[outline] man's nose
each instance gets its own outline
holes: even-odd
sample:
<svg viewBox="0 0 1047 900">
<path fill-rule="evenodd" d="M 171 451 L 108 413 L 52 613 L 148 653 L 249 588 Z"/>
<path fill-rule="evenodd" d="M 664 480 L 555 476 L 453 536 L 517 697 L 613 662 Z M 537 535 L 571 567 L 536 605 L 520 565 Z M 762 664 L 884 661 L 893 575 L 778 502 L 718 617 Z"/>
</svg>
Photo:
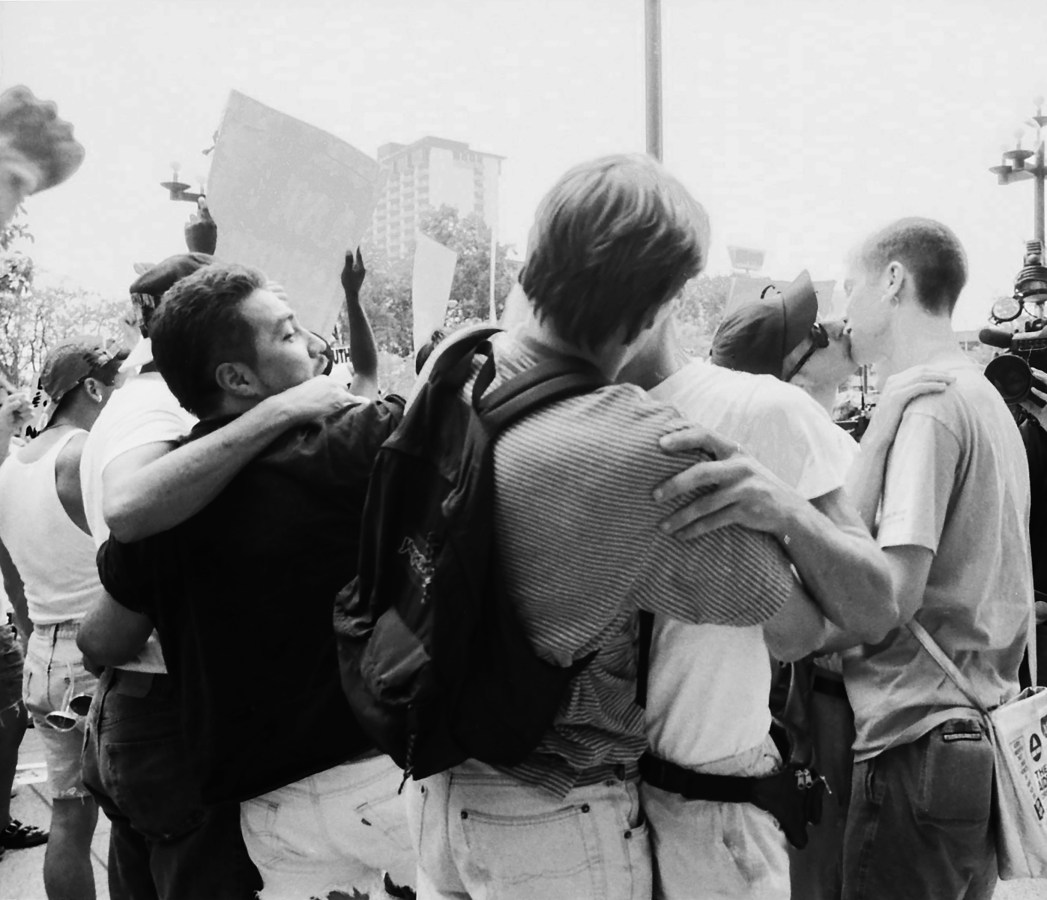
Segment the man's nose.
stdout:
<svg viewBox="0 0 1047 900">
<path fill-rule="evenodd" d="M 849 326 L 846 319 L 837 319 L 827 320 L 822 323 L 831 341 L 838 341 L 847 333 Z"/>
<path fill-rule="evenodd" d="M 312 357 L 321 357 L 325 358 L 326 362 L 323 374 L 329 374 L 334 364 L 334 353 L 328 341 L 320 335 L 314 332 L 310 332 L 310 337 L 309 352 Z"/>
</svg>

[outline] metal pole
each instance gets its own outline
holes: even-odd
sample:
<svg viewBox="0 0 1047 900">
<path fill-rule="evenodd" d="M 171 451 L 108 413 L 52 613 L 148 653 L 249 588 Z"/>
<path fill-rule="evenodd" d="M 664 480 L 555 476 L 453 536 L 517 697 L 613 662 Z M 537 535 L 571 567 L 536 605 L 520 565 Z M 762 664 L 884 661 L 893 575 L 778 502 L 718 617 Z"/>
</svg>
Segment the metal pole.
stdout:
<svg viewBox="0 0 1047 900">
<path fill-rule="evenodd" d="M 662 103 L 661 80 L 661 39 L 660 0 L 645 0 L 646 96 L 646 152 L 658 160 L 662 160 Z"/>
<path fill-rule="evenodd" d="M 1036 158 L 1036 168 L 1034 177 L 1035 185 L 1034 216 L 1034 227 L 1035 239 L 1040 241 L 1041 247 L 1044 247 L 1045 235 L 1044 212 L 1044 189 L 1045 171 L 1045 149 L 1043 137 L 1041 132 Z"/>
<path fill-rule="evenodd" d="M 496 218 L 491 225 L 490 259 L 489 274 L 489 319 L 492 324 L 497 324 L 498 319 L 496 310 L 495 287 L 496 263 L 497 259 Z"/>
</svg>

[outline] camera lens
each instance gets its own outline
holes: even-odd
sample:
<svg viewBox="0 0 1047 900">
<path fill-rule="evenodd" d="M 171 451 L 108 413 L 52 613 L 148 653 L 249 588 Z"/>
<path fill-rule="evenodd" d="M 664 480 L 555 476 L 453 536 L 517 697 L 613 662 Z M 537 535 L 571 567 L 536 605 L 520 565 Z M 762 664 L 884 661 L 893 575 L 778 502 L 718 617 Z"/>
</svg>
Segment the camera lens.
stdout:
<svg viewBox="0 0 1047 900">
<path fill-rule="evenodd" d="M 1033 380 L 1032 373 L 1028 364 L 1020 357 L 1009 354 L 1004 354 L 992 359 L 983 372 L 1008 404 L 1017 404 L 1028 397 Z"/>
</svg>

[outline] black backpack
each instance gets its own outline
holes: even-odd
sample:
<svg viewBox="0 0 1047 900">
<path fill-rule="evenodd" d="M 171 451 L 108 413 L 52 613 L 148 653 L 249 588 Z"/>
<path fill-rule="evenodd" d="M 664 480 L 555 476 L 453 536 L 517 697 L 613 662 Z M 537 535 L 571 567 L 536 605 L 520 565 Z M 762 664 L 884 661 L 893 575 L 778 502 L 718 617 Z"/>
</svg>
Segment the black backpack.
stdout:
<svg viewBox="0 0 1047 900">
<path fill-rule="evenodd" d="M 562 668 L 537 657 L 500 579 L 495 534 L 493 443 L 501 431 L 541 406 L 606 385 L 608 380 L 592 365 L 575 357 L 546 360 L 484 394 L 496 374 L 490 338 L 498 329 L 481 329 L 446 346 L 400 425 L 379 450 L 365 503 L 358 575 L 336 598 L 334 617 L 342 685 L 357 720 L 382 751 L 389 754 L 409 777 L 424 778 L 472 758 L 493 764 L 512 765 L 521 762 L 536 746 L 553 721 L 569 682 L 591 657 Z M 462 394 L 478 357 L 484 360 L 467 402 Z"/>
</svg>

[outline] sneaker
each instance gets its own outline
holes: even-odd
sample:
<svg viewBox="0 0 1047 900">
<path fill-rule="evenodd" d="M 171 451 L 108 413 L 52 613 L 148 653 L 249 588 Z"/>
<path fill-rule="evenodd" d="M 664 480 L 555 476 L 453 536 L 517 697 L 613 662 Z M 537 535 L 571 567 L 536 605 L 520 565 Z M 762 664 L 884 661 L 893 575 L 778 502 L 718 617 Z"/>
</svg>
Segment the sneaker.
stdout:
<svg viewBox="0 0 1047 900">
<path fill-rule="evenodd" d="M 24 824 L 15 819 L 11 819 L 9 823 L 0 833 L 0 849 L 24 849 L 34 847 L 45 843 L 48 839 L 48 832 L 34 826 Z"/>
<path fill-rule="evenodd" d="M 384 889 L 390 898 L 399 898 L 399 900 L 415 900 L 416 894 L 412 888 L 406 885 L 399 885 L 394 882 L 388 872 L 383 872 Z"/>
</svg>

